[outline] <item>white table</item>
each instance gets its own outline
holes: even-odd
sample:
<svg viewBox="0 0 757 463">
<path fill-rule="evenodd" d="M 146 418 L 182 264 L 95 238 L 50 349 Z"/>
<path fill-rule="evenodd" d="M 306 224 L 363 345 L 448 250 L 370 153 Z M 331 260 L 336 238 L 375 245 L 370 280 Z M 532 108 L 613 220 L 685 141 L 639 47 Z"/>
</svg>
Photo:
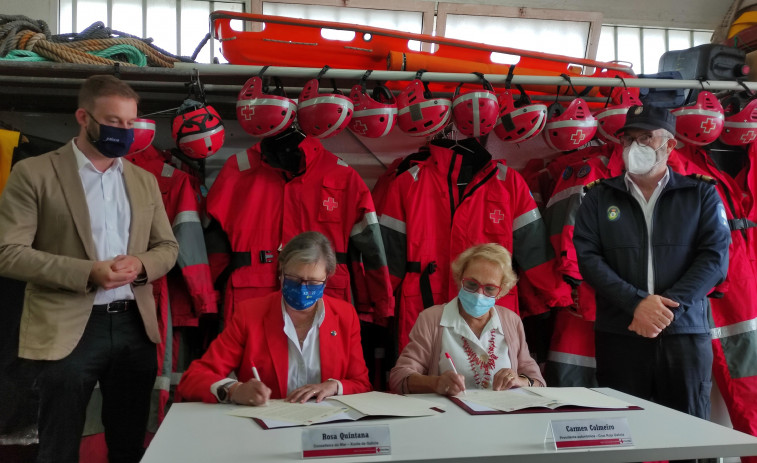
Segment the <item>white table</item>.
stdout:
<svg viewBox="0 0 757 463">
<path fill-rule="evenodd" d="M 392 456 L 340 457 L 334 463 L 395 461 L 492 462 L 520 462 L 600 463 L 757 455 L 757 438 L 609 389 L 601 388 L 597 390 L 645 408 L 640 410 L 489 415 L 471 416 L 444 397 L 428 394 L 417 396 L 442 404 L 447 412 L 432 417 L 396 418 L 316 425 L 320 428 L 385 424 L 390 426 Z M 180 403 L 173 405 L 143 458 L 142 463 L 172 462 L 193 463 L 277 462 L 301 460 L 301 427 L 264 430 L 250 419 L 230 416 L 223 413 L 231 406 L 222 404 Z M 635 447 L 628 448 L 555 451 L 553 444 L 545 445 L 544 439 L 550 420 L 594 417 L 627 417 Z"/>
</svg>

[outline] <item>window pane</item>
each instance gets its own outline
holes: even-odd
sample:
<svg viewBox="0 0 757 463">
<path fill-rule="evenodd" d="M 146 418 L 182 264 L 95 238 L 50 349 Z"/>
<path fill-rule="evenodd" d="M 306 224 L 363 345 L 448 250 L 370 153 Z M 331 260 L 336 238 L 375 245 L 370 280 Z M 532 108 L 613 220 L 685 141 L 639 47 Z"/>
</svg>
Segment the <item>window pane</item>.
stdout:
<svg viewBox="0 0 757 463">
<path fill-rule="evenodd" d="M 269 3 L 263 2 L 263 14 L 316 20 L 342 22 L 396 30 L 405 32 L 422 33 L 422 25 L 423 13 L 408 11 L 394 11 L 359 8 L 323 6 L 295 4 Z"/>
<path fill-rule="evenodd" d="M 72 11 L 72 0 L 60 0 L 59 9 L 59 26 L 58 33 L 62 34 L 65 33 L 69 33 L 73 32 Z"/>
<path fill-rule="evenodd" d="M 195 49 L 209 31 L 209 17 L 211 5 L 208 1 L 181 0 L 181 47 L 180 54 L 186 56 L 191 56 Z M 211 43 L 205 45 L 196 59 L 199 62 L 209 63 L 211 58 Z"/>
<path fill-rule="evenodd" d="M 687 49 L 691 47 L 690 36 L 690 32 L 683 30 L 668 30 L 668 50 L 680 50 Z"/>
<path fill-rule="evenodd" d="M 617 59 L 615 52 L 615 36 L 614 34 L 615 28 L 611 26 L 602 26 L 597 51 L 597 61 L 613 61 Z"/>
<path fill-rule="evenodd" d="M 150 0 L 147 4 L 147 13 L 146 36 L 153 38 L 156 46 L 174 54 L 178 52 L 177 47 L 176 0 Z"/>
<path fill-rule="evenodd" d="M 112 19 L 112 29 L 140 37 L 143 36 L 142 8 L 142 0 L 113 0 Z"/>
<path fill-rule="evenodd" d="M 239 12 L 244 12 L 244 4 L 240 3 L 220 2 L 213 2 L 213 10 L 223 10 Z M 217 42 L 212 37 L 210 41 L 206 46 L 208 50 L 212 49 L 214 58 L 217 58 L 219 63 L 229 63 L 222 54 Z M 231 20 L 230 25 L 233 29 L 243 31 L 244 29 L 244 22 L 240 20 Z M 209 25 L 206 25 L 206 32 L 208 32 Z M 199 55 L 197 61 L 200 61 Z M 206 24 L 208 20 L 206 17 Z"/>
<path fill-rule="evenodd" d="M 107 2 L 96 0 L 78 0 L 76 4 L 77 8 L 76 12 L 77 14 L 75 32 L 81 32 L 88 27 L 99 20 L 107 26 Z"/>
<path fill-rule="evenodd" d="M 662 54 L 666 51 L 665 32 L 663 29 L 653 29 L 645 28 L 643 31 L 643 40 L 644 60 L 641 72 L 646 74 L 658 72 L 659 60 Z"/>
<path fill-rule="evenodd" d="M 617 39 L 618 43 L 617 47 L 618 51 L 618 60 L 621 61 L 630 63 L 635 72 L 640 73 L 641 69 L 640 41 L 638 28 L 624 27 L 617 27 Z"/>
<path fill-rule="evenodd" d="M 576 57 L 585 57 L 586 46 L 588 38 L 589 28 L 589 22 L 576 22 L 549 20 L 461 15 L 447 15 L 445 37 L 485 43 L 495 45 L 515 47 L 528 50 L 559 54 Z M 495 54 L 493 61 L 510 63 L 517 62 L 505 59 L 505 55 Z"/>
<path fill-rule="evenodd" d="M 694 41 L 693 46 L 696 46 L 709 43 L 712 36 L 712 31 L 694 31 L 693 35 L 694 35 L 693 39 Z"/>
</svg>

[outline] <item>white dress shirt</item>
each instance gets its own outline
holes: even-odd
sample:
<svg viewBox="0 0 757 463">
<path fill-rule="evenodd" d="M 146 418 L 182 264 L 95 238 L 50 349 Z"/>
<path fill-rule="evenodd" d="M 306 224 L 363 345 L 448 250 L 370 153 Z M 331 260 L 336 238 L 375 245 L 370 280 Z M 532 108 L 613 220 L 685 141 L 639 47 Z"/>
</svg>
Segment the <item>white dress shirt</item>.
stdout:
<svg viewBox="0 0 757 463">
<path fill-rule="evenodd" d="M 104 172 L 98 171 L 92 163 L 77 146 L 75 138 L 72 143 L 77 162 L 78 170 L 84 190 L 90 217 L 91 230 L 96 249 L 97 259 L 101 261 L 112 259 L 119 255 L 126 255 L 128 246 L 131 211 L 123 178 L 123 161 L 119 158 Z M 130 285 L 125 285 L 121 287 L 107 290 L 98 287 L 94 301 L 95 305 L 108 303 L 116 300 L 135 299 Z"/>
<path fill-rule="evenodd" d="M 439 373 L 443 374 L 446 370 L 453 370 L 445 353 L 449 353 L 455 365 L 457 372 L 465 377 L 465 387 L 471 389 L 491 389 L 493 378 L 496 372 L 503 368 L 510 368 L 511 366 L 507 343 L 499 316 L 494 308 L 489 310 L 492 315 L 484 328 L 480 337 L 476 337 L 458 311 L 458 298 L 456 297 L 444 306 L 440 324 L 443 328 L 439 361 Z M 492 353 L 496 358 L 493 365 L 489 370 L 489 375 L 485 375 L 481 364 L 486 362 L 489 358 L 489 351 L 492 341 L 494 346 Z M 471 361 L 463 346 L 465 339 L 471 351 L 481 363 L 476 364 L 476 360 Z M 478 373 L 478 381 L 474 378 Z"/>
<path fill-rule="evenodd" d="M 666 169 L 665 174 L 657 184 L 653 193 L 647 201 L 639 187 L 627 173 L 624 178 L 626 185 L 633 196 L 641 206 L 644 215 L 647 228 L 648 267 L 647 290 L 648 294 L 655 294 L 654 289 L 654 273 L 652 244 L 653 220 L 655 205 L 662 191 L 669 181 L 669 170 Z"/>
</svg>

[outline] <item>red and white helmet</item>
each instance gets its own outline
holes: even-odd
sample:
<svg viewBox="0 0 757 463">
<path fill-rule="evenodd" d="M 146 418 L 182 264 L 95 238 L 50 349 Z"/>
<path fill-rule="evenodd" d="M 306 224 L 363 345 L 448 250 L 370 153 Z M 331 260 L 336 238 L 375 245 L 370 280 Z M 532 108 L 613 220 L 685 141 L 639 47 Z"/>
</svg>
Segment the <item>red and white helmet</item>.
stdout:
<svg viewBox="0 0 757 463">
<path fill-rule="evenodd" d="M 306 83 L 299 96 L 297 114 L 300 127 L 305 134 L 318 138 L 326 138 L 336 135 L 346 128 L 351 120 L 354 107 L 349 97 L 336 93 L 318 95 L 319 83 L 318 79 L 312 79 Z"/>
<path fill-rule="evenodd" d="M 597 121 L 597 134 L 600 139 L 608 143 L 620 144 L 620 141 L 616 133 L 625 125 L 627 110 L 632 106 L 641 106 L 642 102 L 631 92 L 626 89 L 622 89 L 618 95 L 619 104 L 615 105 L 611 105 L 598 110 L 593 114 Z"/>
<path fill-rule="evenodd" d="M 404 132 L 412 136 L 420 137 L 434 134 L 444 128 L 450 118 L 452 102 L 448 99 L 433 97 L 426 83 L 416 77 L 397 97 L 398 119 L 398 126 Z"/>
<path fill-rule="evenodd" d="M 530 99 L 522 88 L 518 87 L 521 95 L 516 101 L 511 89 L 507 89 L 498 96 L 499 108 L 499 116 L 494 128 L 495 135 L 506 143 L 520 143 L 536 136 L 541 132 L 545 125 L 546 121 L 547 107 L 542 104 L 532 104 Z"/>
<path fill-rule="evenodd" d="M 187 156 L 197 159 L 203 159 L 216 153 L 223 145 L 225 137 L 225 131 L 222 119 L 214 108 L 193 100 L 186 100 L 174 118 L 172 125 L 172 135 L 179 149 Z"/>
<path fill-rule="evenodd" d="M 726 104 L 724 126 L 719 138 L 724 143 L 728 145 L 747 145 L 753 143 L 757 137 L 757 99 L 752 99 L 741 109 L 741 105 L 738 99 L 735 98 Z"/>
<path fill-rule="evenodd" d="M 577 149 L 590 141 L 594 136 L 597 130 L 597 121 L 591 113 L 588 104 L 581 98 L 575 98 L 566 109 L 556 102 L 549 107 L 547 120 L 544 131 L 547 144 L 552 148 L 559 151 L 568 151 Z"/>
<path fill-rule="evenodd" d="M 496 122 L 499 111 L 499 105 L 496 96 L 490 83 L 481 76 L 484 89 L 464 93 L 460 93 L 461 84 L 456 88 L 453 96 L 452 109 L 452 117 L 456 127 L 461 133 L 467 137 L 478 137 L 486 135 L 493 129 Z"/>
<path fill-rule="evenodd" d="M 283 88 L 280 94 L 265 92 L 262 77 L 256 76 L 247 80 L 239 94 L 236 106 L 236 114 L 241 127 L 248 133 L 256 137 L 266 137 L 278 134 L 289 128 L 296 118 L 297 106 L 295 102 L 283 95 Z M 279 81 L 277 81 L 277 89 L 281 89 Z"/>
<path fill-rule="evenodd" d="M 685 143 L 702 146 L 714 142 L 720 135 L 724 125 L 724 111 L 722 106 L 714 94 L 708 91 L 700 91 L 695 104 L 675 109 L 671 111 L 676 117 L 676 137 Z"/>
<path fill-rule="evenodd" d="M 136 153 L 142 151 L 152 144 L 156 130 L 156 124 L 154 120 L 139 118 L 134 120 L 133 128 L 134 134 L 134 141 L 130 146 L 127 155 Z"/>
<path fill-rule="evenodd" d="M 388 134 L 396 124 L 398 111 L 394 96 L 388 88 L 382 85 L 376 86 L 373 90 L 373 98 L 368 93 L 362 83 L 354 86 L 349 94 L 354 106 L 354 111 L 348 127 L 354 134 L 370 138 L 382 137 Z"/>
</svg>

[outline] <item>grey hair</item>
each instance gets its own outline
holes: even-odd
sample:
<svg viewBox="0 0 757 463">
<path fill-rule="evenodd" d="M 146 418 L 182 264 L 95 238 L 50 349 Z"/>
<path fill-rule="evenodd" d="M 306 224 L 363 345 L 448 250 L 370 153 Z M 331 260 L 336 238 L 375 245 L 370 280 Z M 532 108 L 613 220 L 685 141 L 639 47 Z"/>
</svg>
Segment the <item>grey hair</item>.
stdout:
<svg viewBox="0 0 757 463">
<path fill-rule="evenodd" d="M 675 139 L 675 135 L 666 129 L 661 128 L 656 130 L 660 131 L 659 132 L 658 135 L 662 137 L 664 137 L 668 139 Z"/>
<path fill-rule="evenodd" d="M 331 276 L 335 273 L 336 265 L 336 258 L 335 253 L 328 238 L 319 232 L 313 231 L 308 231 L 297 235 L 290 240 L 281 252 L 278 259 L 279 273 L 293 265 L 306 264 L 316 264 L 320 262 L 324 263 L 326 267 L 327 277 Z"/>
</svg>

